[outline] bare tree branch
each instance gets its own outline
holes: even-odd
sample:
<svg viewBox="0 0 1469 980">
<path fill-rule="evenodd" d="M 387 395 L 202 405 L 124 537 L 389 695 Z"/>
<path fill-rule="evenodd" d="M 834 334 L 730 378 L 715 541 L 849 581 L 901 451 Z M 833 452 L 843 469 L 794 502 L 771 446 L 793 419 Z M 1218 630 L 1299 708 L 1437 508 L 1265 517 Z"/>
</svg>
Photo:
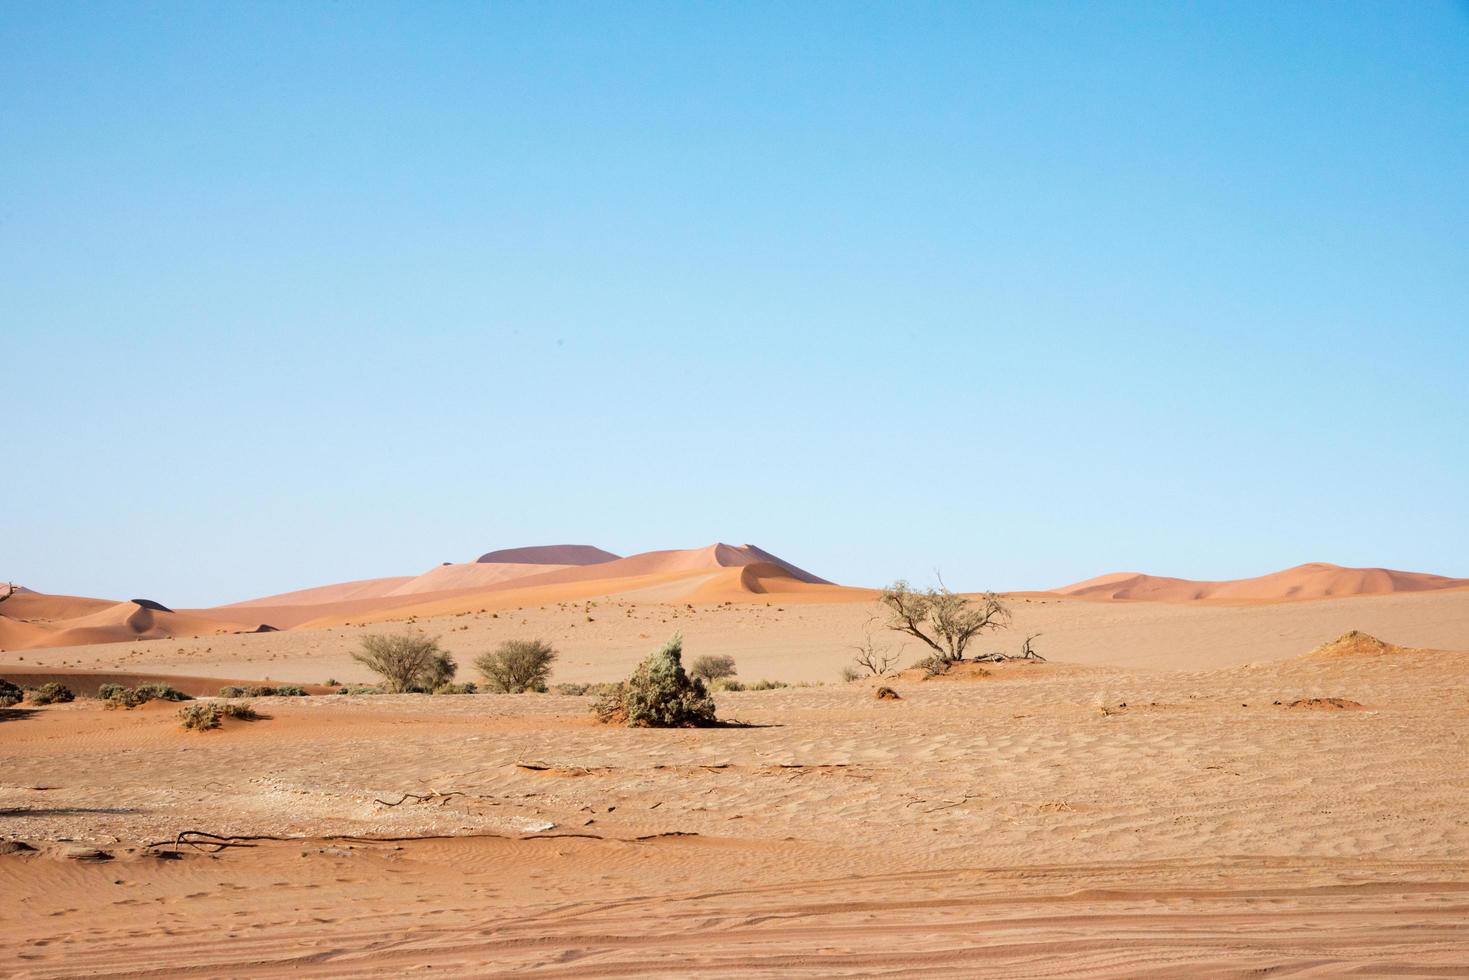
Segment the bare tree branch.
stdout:
<svg viewBox="0 0 1469 980">
<path fill-rule="evenodd" d="M 986 631 L 1004 628 L 1010 623 L 1010 611 L 996 593 L 985 593 L 974 599 L 949 591 L 940 578 L 940 586 L 922 591 L 913 590 L 906 581 L 900 580 L 883 590 L 879 600 L 889 611 L 887 628 L 913 636 L 932 648 L 945 663 L 963 661 L 967 646 L 974 637 Z"/>
</svg>

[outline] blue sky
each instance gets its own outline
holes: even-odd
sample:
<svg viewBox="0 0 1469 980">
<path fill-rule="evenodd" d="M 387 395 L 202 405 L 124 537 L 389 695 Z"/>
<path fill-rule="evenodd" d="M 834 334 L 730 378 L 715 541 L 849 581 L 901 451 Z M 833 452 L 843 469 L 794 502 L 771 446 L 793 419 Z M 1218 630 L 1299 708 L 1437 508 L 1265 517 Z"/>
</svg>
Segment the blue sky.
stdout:
<svg viewBox="0 0 1469 980">
<path fill-rule="evenodd" d="M 9 416 L 0 457 L 0 574 L 48 591 L 203 604 L 343 579 L 410 573 L 500 547 L 578 541 L 621 552 L 749 540 L 832 579 L 873 586 L 902 575 L 968 589 L 1046 587 L 1120 568 L 1194 577 L 1242 577 L 1313 559 L 1469 574 L 1469 8 L 1455 3 L 1151 4 L 7 4 L 0 8 L 0 393 Z"/>
</svg>

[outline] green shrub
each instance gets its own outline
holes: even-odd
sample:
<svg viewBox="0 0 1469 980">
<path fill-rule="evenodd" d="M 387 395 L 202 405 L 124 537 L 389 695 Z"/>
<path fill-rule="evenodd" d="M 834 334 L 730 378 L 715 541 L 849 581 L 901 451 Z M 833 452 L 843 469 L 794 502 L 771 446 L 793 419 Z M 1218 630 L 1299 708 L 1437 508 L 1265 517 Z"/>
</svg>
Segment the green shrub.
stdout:
<svg viewBox="0 0 1469 980">
<path fill-rule="evenodd" d="M 437 695 L 472 695 L 477 693 L 477 685 L 472 682 L 467 682 L 463 683 L 450 683 L 442 684 L 431 693 Z"/>
<path fill-rule="evenodd" d="M 74 693 L 64 685 L 54 682 L 48 682 L 27 691 L 26 697 L 29 702 L 38 705 L 47 705 L 55 703 L 65 703 L 74 701 Z"/>
<path fill-rule="evenodd" d="M 415 632 L 394 635 L 374 634 L 362 638 L 362 650 L 353 654 L 353 658 L 381 676 L 388 693 L 427 693 L 452 680 L 457 670 L 457 664 L 439 645 L 437 639 Z"/>
<path fill-rule="evenodd" d="M 763 679 L 749 686 L 748 690 L 755 691 L 760 691 L 780 689 L 790 687 L 789 683 L 778 681 L 774 681 Z"/>
<path fill-rule="evenodd" d="M 239 698 L 246 696 L 246 688 L 238 686 L 225 686 L 220 689 L 218 696 L 222 698 Z"/>
<path fill-rule="evenodd" d="M 341 687 L 336 693 L 340 695 L 380 695 L 385 693 L 383 688 L 375 686 L 350 685 Z"/>
<path fill-rule="evenodd" d="M 734 677 L 737 673 L 735 661 L 732 656 L 724 655 L 703 655 L 693 661 L 688 671 L 691 676 L 698 678 L 708 683 L 723 679 Z"/>
<path fill-rule="evenodd" d="M 711 690 L 717 693 L 722 692 L 741 692 L 747 689 L 744 683 L 732 678 L 722 678 L 713 682 L 710 686 Z"/>
<path fill-rule="evenodd" d="M 484 678 L 488 689 L 500 693 L 545 692 L 552 665 L 558 655 L 546 641 L 538 640 L 512 640 L 502 643 L 495 651 L 484 654 L 475 660 L 475 665 Z"/>
<path fill-rule="evenodd" d="M 0 680 L 0 708 L 10 707 L 21 702 L 24 696 L 23 690 L 16 685 L 7 681 Z"/>
<path fill-rule="evenodd" d="M 283 685 L 275 687 L 275 696 L 284 697 L 303 697 L 307 696 L 307 692 L 302 687 L 295 685 Z"/>
<path fill-rule="evenodd" d="M 219 705 L 223 717 L 247 721 L 259 720 L 264 717 L 257 712 L 250 703 L 231 702 Z"/>
<path fill-rule="evenodd" d="M 682 666 L 682 644 L 680 635 L 675 635 L 664 647 L 644 660 L 627 681 L 612 688 L 594 704 L 593 711 L 606 723 L 623 723 L 633 727 L 695 727 L 715 724 L 715 705 L 700 679 L 689 677 Z"/>
<path fill-rule="evenodd" d="M 97 698 L 101 700 L 109 700 L 119 696 L 128 689 L 124 685 L 113 683 L 104 683 L 99 685 L 97 693 Z"/>
</svg>

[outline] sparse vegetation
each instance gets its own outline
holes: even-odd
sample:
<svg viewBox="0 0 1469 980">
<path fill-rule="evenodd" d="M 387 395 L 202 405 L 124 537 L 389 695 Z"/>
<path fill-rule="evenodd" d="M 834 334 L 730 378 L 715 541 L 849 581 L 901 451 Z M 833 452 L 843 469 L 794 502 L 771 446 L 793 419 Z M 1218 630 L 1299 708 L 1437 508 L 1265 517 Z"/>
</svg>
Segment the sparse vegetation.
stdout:
<svg viewBox="0 0 1469 980">
<path fill-rule="evenodd" d="M 901 700 L 900 696 L 892 687 L 883 686 L 876 689 L 874 695 L 875 699 L 882 700 Z"/>
<path fill-rule="evenodd" d="M 481 655 L 475 662 L 476 667 L 484 678 L 489 689 L 501 693 L 545 692 L 552 665 L 557 655 L 548 642 L 538 640 L 510 640 L 503 643 L 494 651 Z"/>
<path fill-rule="evenodd" d="M 247 721 L 254 721 L 263 718 L 249 703 L 233 703 L 200 702 L 184 706 L 178 713 L 181 728 L 200 732 L 220 728 L 224 719 L 229 718 Z"/>
<path fill-rule="evenodd" d="M 843 671 L 843 680 L 854 680 L 861 676 L 861 671 L 866 671 L 867 675 L 878 677 L 887 675 L 898 662 L 899 654 L 884 646 L 879 647 L 869 633 L 862 643 L 852 647 L 856 652 L 854 659 L 854 666 Z"/>
<path fill-rule="evenodd" d="M 363 685 L 348 685 L 340 688 L 336 693 L 339 695 L 357 695 L 361 696 L 372 695 L 380 695 L 385 693 L 384 689 L 377 686 Z"/>
<path fill-rule="evenodd" d="M 634 727 L 699 727 L 715 724 L 715 706 L 702 681 L 687 674 L 682 665 L 682 640 L 677 633 L 664 647 L 644 660 L 629 679 L 613 687 L 593 705 L 593 710 L 604 723 L 619 723 Z"/>
<path fill-rule="evenodd" d="M 219 696 L 223 698 L 262 697 L 278 696 L 289 697 L 302 697 L 307 696 L 305 691 L 302 687 L 293 685 L 271 686 L 262 685 L 245 687 L 235 686 L 227 686 L 220 689 Z"/>
<path fill-rule="evenodd" d="M 845 683 L 851 683 L 861 678 L 862 674 L 854 665 L 848 665 L 843 667 L 840 673 L 841 680 Z"/>
<path fill-rule="evenodd" d="M 477 686 L 474 682 L 456 683 L 451 683 L 453 682 L 440 685 L 432 693 L 436 695 L 472 695 L 478 692 Z"/>
<path fill-rule="evenodd" d="M 30 703 L 38 705 L 48 705 L 56 703 L 64 703 L 74 701 L 75 694 L 66 686 L 56 682 L 48 682 L 26 691 L 26 700 Z"/>
<path fill-rule="evenodd" d="M 223 714 L 217 705 L 205 703 L 195 703 L 180 709 L 178 715 L 181 726 L 184 730 L 203 731 L 220 728 Z"/>
<path fill-rule="evenodd" d="M 707 684 L 736 676 L 737 670 L 734 658 L 728 655 L 703 655 L 693 660 L 688 672 L 691 676 L 701 679 Z"/>
<path fill-rule="evenodd" d="M 158 700 L 175 702 L 194 700 L 191 696 L 164 683 L 150 683 L 128 688 L 119 684 L 112 683 L 100 685 L 98 691 L 98 697 L 104 701 L 105 707 L 130 709 L 135 708 L 153 700 Z"/>
<path fill-rule="evenodd" d="M 1004 628 L 1010 621 L 1009 609 L 995 593 L 986 593 L 975 599 L 954 593 L 942 585 L 922 591 L 912 589 L 906 581 L 900 580 L 882 591 L 880 601 L 889 611 L 888 628 L 915 637 L 931 648 L 937 657 L 948 664 L 964 660 L 965 650 L 974 637 L 986 631 Z"/>
<path fill-rule="evenodd" d="M 387 693 L 428 693 L 451 681 L 457 671 L 457 664 L 439 645 L 437 640 L 417 631 L 394 635 L 372 634 L 362 638 L 362 650 L 354 653 L 353 658 L 383 678 Z"/>
<path fill-rule="evenodd" d="M 23 690 L 16 685 L 7 681 L 0 680 L 0 708 L 11 707 L 21 702 L 24 696 Z"/>
</svg>

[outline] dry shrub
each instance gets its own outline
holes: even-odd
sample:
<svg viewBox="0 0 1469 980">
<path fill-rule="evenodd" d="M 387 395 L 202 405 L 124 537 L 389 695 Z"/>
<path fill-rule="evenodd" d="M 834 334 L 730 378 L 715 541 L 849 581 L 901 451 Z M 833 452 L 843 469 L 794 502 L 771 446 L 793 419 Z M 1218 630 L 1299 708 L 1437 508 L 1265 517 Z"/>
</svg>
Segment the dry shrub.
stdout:
<svg viewBox="0 0 1469 980">
<path fill-rule="evenodd" d="M 224 719 L 228 718 L 246 721 L 254 721 L 264 718 L 248 703 L 223 703 L 199 702 L 185 706 L 179 711 L 178 715 L 182 729 L 202 732 L 220 728 Z"/>
<path fill-rule="evenodd" d="M 481 655 L 474 664 L 485 679 L 487 688 L 500 693 L 547 692 L 546 683 L 557 655 L 552 647 L 542 639 L 530 640 L 510 640 L 503 643 L 494 651 Z"/>
<path fill-rule="evenodd" d="M 876 689 L 874 696 L 879 700 L 901 700 L 900 695 L 891 687 L 884 686 Z"/>
<path fill-rule="evenodd" d="M 193 700 L 191 696 L 164 683 L 147 683 L 131 689 L 118 684 L 104 684 L 99 686 L 98 697 L 104 701 L 105 708 L 113 708 L 132 709 L 154 700 L 170 701 L 175 702 Z"/>
<path fill-rule="evenodd" d="M 737 670 L 734 658 L 728 655 L 703 655 L 693 661 L 688 671 L 691 676 L 698 678 L 708 683 L 736 676 Z"/>
<path fill-rule="evenodd" d="M 716 724 L 715 705 L 701 680 L 686 673 L 681 663 L 682 643 L 680 635 L 675 635 L 664 647 L 644 660 L 629 679 L 611 690 L 594 704 L 593 710 L 604 723 L 622 723 L 632 727 L 700 727 Z"/>
<path fill-rule="evenodd" d="M 416 631 L 396 635 L 374 634 L 362 638 L 362 650 L 353 654 L 354 659 L 382 677 L 388 693 L 428 693 L 451 681 L 457 671 L 457 664 L 439 645 L 437 640 Z"/>
<path fill-rule="evenodd" d="M 47 682 L 26 692 L 26 700 L 32 704 L 41 705 L 72 702 L 76 696 L 67 686 L 54 682 Z"/>
<path fill-rule="evenodd" d="M 21 702 L 24 696 L 24 692 L 18 685 L 0 679 L 0 708 L 10 707 Z"/>
</svg>

